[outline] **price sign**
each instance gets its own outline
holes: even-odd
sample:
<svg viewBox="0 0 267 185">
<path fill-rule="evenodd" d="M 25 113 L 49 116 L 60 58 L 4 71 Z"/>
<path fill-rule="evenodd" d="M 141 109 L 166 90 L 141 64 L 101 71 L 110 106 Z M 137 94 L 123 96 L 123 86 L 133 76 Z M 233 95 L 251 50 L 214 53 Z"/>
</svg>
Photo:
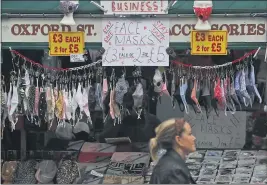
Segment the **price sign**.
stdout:
<svg viewBox="0 0 267 185">
<path fill-rule="evenodd" d="M 227 55 L 227 38 L 228 34 L 226 30 L 220 30 L 202 31 L 198 31 L 195 30 L 191 31 L 191 55 Z"/>
<path fill-rule="evenodd" d="M 85 45 L 84 42 L 84 32 L 49 32 L 49 46 L 50 50 L 49 55 L 52 56 L 70 56 L 70 54 L 83 54 L 84 52 Z"/>
</svg>

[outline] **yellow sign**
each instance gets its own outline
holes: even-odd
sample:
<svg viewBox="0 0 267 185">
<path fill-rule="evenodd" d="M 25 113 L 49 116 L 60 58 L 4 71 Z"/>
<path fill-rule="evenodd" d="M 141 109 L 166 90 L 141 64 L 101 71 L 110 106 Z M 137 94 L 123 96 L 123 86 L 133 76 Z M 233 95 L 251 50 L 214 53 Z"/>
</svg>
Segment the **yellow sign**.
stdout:
<svg viewBox="0 0 267 185">
<path fill-rule="evenodd" d="M 202 31 L 198 31 L 195 30 L 191 31 L 191 55 L 227 55 L 227 48 L 228 34 L 226 30 L 220 30 Z"/>
<path fill-rule="evenodd" d="M 49 46 L 50 50 L 49 55 L 52 56 L 70 56 L 70 54 L 83 54 L 84 52 L 85 45 L 84 40 L 84 32 L 49 32 Z"/>
</svg>

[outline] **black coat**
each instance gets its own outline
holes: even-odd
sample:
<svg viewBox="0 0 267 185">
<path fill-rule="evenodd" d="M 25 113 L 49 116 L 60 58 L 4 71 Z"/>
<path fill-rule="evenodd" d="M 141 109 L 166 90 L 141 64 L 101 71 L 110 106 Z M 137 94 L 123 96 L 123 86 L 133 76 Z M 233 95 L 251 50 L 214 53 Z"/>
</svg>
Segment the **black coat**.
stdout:
<svg viewBox="0 0 267 185">
<path fill-rule="evenodd" d="M 196 184 L 194 180 L 193 180 L 189 170 L 185 162 L 176 151 L 172 150 L 170 150 L 163 156 L 162 156 L 156 165 L 154 169 L 150 180 L 150 184 Z"/>
</svg>

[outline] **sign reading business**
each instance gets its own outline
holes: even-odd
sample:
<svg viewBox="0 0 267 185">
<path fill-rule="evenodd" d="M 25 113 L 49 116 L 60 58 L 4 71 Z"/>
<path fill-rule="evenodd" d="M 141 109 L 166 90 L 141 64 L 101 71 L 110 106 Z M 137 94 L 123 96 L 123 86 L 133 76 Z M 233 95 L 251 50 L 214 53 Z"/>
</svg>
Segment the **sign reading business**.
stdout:
<svg viewBox="0 0 267 185">
<path fill-rule="evenodd" d="M 156 1 L 134 1 L 136 0 L 129 1 L 107 0 L 103 0 L 101 1 L 101 5 L 106 11 L 103 13 L 111 15 L 118 14 L 122 15 L 125 14 L 166 14 L 169 13 L 165 11 L 168 6 L 168 1 L 164 0 Z"/>
<path fill-rule="evenodd" d="M 83 54 L 84 52 L 85 45 L 84 38 L 84 32 L 49 32 L 49 43 L 50 53 L 49 51 L 50 56 L 69 56 L 72 54 Z"/>
<path fill-rule="evenodd" d="M 228 34 L 227 31 L 223 30 L 200 31 L 198 31 L 194 30 L 192 31 L 191 32 L 191 55 L 227 55 L 227 38 Z"/>
</svg>

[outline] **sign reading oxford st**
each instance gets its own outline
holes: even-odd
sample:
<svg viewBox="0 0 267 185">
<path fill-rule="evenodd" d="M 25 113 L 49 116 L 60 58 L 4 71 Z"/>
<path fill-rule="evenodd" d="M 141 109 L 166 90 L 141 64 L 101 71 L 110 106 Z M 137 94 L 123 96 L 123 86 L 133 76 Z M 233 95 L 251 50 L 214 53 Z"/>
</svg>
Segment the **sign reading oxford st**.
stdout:
<svg viewBox="0 0 267 185">
<path fill-rule="evenodd" d="M 49 51 L 50 56 L 69 56 L 72 54 L 83 54 L 84 52 L 85 45 L 84 38 L 84 32 L 49 32 L 49 45 L 50 53 Z"/>
<path fill-rule="evenodd" d="M 198 31 L 195 30 L 191 31 L 191 55 L 227 55 L 227 48 L 228 38 L 227 40 L 228 35 L 227 31 L 221 30 L 202 31 Z"/>
</svg>

